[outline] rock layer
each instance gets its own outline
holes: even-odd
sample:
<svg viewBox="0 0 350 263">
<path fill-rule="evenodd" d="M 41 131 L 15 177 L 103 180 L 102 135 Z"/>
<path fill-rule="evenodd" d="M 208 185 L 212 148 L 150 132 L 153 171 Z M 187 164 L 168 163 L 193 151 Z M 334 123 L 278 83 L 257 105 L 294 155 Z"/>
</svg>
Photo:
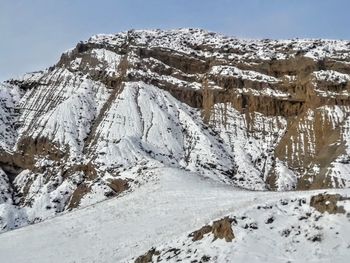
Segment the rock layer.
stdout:
<svg viewBox="0 0 350 263">
<path fill-rule="evenodd" d="M 349 135 L 350 89 L 350 42 L 326 40 L 242 40 L 194 29 L 163 31 L 130 31 L 112 35 L 98 35 L 78 44 L 75 48 L 64 53 L 56 65 L 46 70 L 25 75 L 20 79 L 12 79 L 0 85 L 0 166 L 4 179 L 2 185 L 7 189 L 0 197 L 7 210 L 13 210 L 16 218 L 21 218 L 16 226 L 38 221 L 66 210 L 89 205 L 131 190 L 149 179 L 152 169 L 159 167 L 177 167 L 239 187 L 254 190 L 282 190 L 345 187 L 350 186 Z M 12 228 L 15 224 L 3 223 L 4 230 Z"/>
</svg>

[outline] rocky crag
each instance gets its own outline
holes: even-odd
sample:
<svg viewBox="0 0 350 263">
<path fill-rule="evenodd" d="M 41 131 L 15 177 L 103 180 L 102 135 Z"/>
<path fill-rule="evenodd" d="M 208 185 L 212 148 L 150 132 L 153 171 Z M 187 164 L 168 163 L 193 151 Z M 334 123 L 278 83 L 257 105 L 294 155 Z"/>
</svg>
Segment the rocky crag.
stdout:
<svg viewBox="0 0 350 263">
<path fill-rule="evenodd" d="M 195 29 L 132 31 L 111 35 L 96 35 L 63 54 L 57 64 L 43 71 L 28 74 L 19 79 L 12 79 L 0 84 L 0 226 L 6 230 L 42 220 L 64 211 L 86 206 L 132 191 L 140 184 L 157 177 L 153 170 L 160 167 L 173 167 L 195 172 L 202 176 L 225 182 L 233 186 L 253 190 L 297 190 L 350 187 L 350 181 L 350 96 L 350 42 L 334 40 L 243 40 Z"/>
</svg>

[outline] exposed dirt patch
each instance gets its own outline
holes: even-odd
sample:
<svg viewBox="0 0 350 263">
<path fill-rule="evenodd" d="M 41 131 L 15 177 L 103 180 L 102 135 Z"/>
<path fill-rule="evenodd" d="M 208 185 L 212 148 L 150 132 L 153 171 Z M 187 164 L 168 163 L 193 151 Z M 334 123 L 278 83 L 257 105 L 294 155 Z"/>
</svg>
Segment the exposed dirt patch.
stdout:
<svg viewBox="0 0 350 263">
<path fill-rule="evenodd" d="M 20 139 L 17 145 L 18 150 L 12 157 L 12 163 L 21 168 L 26 169 L 33 169 L 36 161 L 36 157 L 43 156 L 51 160 L 56 161 L 65 161 L 68 156 L 68 149 L 65 151 L 61 151 L 58 146 L 49 139 L 44 137 L 34 138 L 29 137 L 25 137 Z"/>
<path fill-rule="evenodd" d="M 154 256 L 160 255 L 160 251 L 159 253 L 155 248 L 153 248 L 151 249 L 143 255 L 140 256 L 133 262 L 138 263 L 145 263 L 152 262 L 153 255 Z"/>
<path fill-rule="evenodd" d="M 73 193 L 70 200 L 68 205 L 68 209 L 71 210 L 78 207 L 82 198 L 88 193 L 90 192 L 91 188 L 85 184 L 80 184 Z"/>
<path fill-rule="evenodd" d="M 200 229 L 190 234 L 190 237 L 192 237 L 192 241 L 197 241 L 203 239 L 204 235 L 210 233 L 212 230 L 212 226 L 207 225 L 205 226 L 204 226 Z"/>
<path fill-rule="evenodd" d="M 327 212 L 330 214 L 334 214 L 341 213 L 343 214 L 347 211 L 345 211 L 343 206 L 338 206 L 337 203 L 339 201 L 350 200 L 350 198 L 348 198 L 344 197 L 339 194 L 319 194 L 315 196 L 312 196 L 310 202 L 310 206 L 314 207 L 315 209 L 321 213 L 323 213 Z"/>
<path fill-rule="evenodd" d="M 233 221 L 234 220 L 228 217 L 224 218 L 213 222 L 212 226 L 207 225 L 196 231 L 195 231 L 188 236 L 192 237 L 192 241 L 196 241 L 201 240 L 204 236 L 204 235 L 209 233 L 211 232 L 214 236 L 213 242 L 214 241 L 219 238 L 220 239 L 225 239 L 227 243 L 228 242 L 230 242 L 235 238 L 231 225 Z"/>
<path fill-rule="evenodd" d="M 109 179 L 108 181 L 108 185 L 112 190 L 118 194 L 129 189 L 129 184 L 127 180 L 119 179 Z"/>
<path fill-rule="evenodd" d="M 228 217 L 226 217 L 222 219 L 214 222 L 212 228 L 212 232 L 214 236 L 214 240 L 218 239 L 217 238 L 226 240 L 226 242 L 231 242 L 234 238 L 233 230 L 232 229 L 231 224 L 233 221 L 234 220 Z"/>
<path fill-rule="evenodd" d="M 75 165 L 64 171 L 62 175 L 65 179 L 66 178 L 78 172 L 83 172 L 86 177 L 88 180 L 92 180 L 97 178 L 97 173 L 95 168 L 93 164 L 91 163 L 87 163 L 89 164 L 83 164 Z"/>
</svg>

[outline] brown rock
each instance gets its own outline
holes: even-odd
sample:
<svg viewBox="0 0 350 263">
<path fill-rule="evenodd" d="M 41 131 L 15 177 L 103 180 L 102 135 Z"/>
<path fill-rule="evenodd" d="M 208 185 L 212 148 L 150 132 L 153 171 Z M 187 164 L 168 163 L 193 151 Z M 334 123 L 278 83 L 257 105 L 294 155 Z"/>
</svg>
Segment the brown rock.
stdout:
<svg viewBox="0 0 350 263">
<path fill-rule="evenodd" d="M 118 194 L 130 188 L 129 187 L 128 181 L 121 179 L 110 179 L 108 185 L 112 190 Z"/>
<path fill-rule="evenodd" d="M 69 210 L 73 209 L 78 207 L 82 198 L 88 193 L 90 192 L 91 188 L 84 184 L 80 184 L 73 193 L 69 202 L 68 207 Z"/>
<path fill-rule="evenodd" d="M 216 240 L 218 238 L 222 239 L 225 238 L 226 242 L 231 242 L 234 238 L 235 237 L 231 226 L 232 221 L 233 220 L 228 217 L 226 217 L 224 218 L 214 222 L 212 228 L 212 232 L 214 236 L 214 240 Z"/>
<path fill-rule="evenodd" d="M 225 239 L 227 243 L 228 242 L 231 242 L 234 238 L 233 229 L 232 231 L 231 223 L 234 221 L 230 218 L 226 216 L 225 218 L 215 221 L 212 226 L 207 225 L 202 227 L 202 228 L 190 234 L 189 237 L 192 237 L 192 241 L 197 241 L 203 239 L 204 235 L 209 233 L 211 232 L 214 236 L 213 242 L 214 241 L 219 238 L 220 239 Z"/>
<path fill-rule="evenodd" d="M 193 236 L 192 241 L 197 241 L 203 239 L 204 235 L 210 233 L 212 231 L 212 227 L 208 225 L 207 225 L 205 226 L 204 226 L 200 229 L 190 234 L 190 235 L 192 238 Z"/>
<path fill-rule="evenodd" d="M 154 255 L 158 255 L 161 253 L 158 251 L 154 248 L 153 248 L 151 249 L 143 255 L 140 256 L 133 262 L 138 263 L 145 263 L 152 262 L 152 259 Z"/>
<path fill-rule="evenodd" d="M 345 213 L 344 207 L 342 206 L 337 206 L 337 202 L 340 201 L 345 200 L 349 200 L 349 198 L 342 197 L 340 194 L 319 194 L 315 196 L 312 196 L 310 202 L 310 206 L 314 207 L 315 209 L 321 213 L 323 213 L 328 212 L 329 214 L 344 213 Z"/>
</svg>

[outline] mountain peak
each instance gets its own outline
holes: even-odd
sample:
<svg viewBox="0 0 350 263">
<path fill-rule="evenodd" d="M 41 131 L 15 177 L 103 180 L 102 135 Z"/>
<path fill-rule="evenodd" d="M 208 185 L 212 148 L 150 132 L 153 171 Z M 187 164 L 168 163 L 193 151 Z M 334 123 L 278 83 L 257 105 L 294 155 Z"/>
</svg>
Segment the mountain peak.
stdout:
<svg viewBox="0 0 350 263">
<path fill-rule="evenodd" d="M 19 225 L 35 222 L 68 210 L 86 206 L 135 189 L 140 185 L 158 177 L 150 172 L 157 168 L 172 168 L 195 173 L 201 177 L 227 184 L 240 189 L 259 190 L 284 190 L 346 187 L 350 186 L 348 151 L 349 138 L 350 46 L 348 41 L 324 40 L 250 40 L 233 38 L 199 29 L 178 29 L 174 30 L 132 30 L 111 35 L 96 35 L 63 54 L 57 64 L 44 71 L 29 74 L 1 85 L 0 117 L 0 162 L 10 197 L 8 206 L 17 211 L 11 220 L 20 220 Z M 5 229 L 14 225 L 3 222 Z"/>
</svg>

